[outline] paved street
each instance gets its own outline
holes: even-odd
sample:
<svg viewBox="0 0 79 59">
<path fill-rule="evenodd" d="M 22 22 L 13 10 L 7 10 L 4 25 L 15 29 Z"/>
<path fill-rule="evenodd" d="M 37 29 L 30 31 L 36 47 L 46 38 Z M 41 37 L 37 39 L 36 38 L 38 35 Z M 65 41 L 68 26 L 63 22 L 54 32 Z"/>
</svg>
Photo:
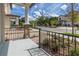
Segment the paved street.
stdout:
<svg viewBox="0 0 79 59">
<path fill-rule="evenodd" d="M 46 30 L 55 32 L 62 33 L 67 32 L 72 33 L 72 28 L 70 27 L 58 27 L 54 28 L 42 27 L 38 26 L 36 27 L 43 29 L 41 30 Z M 78 30 L 75 28 L 74 32 L 77 34 L 79 34 L 79 30 Z"/>
<path fill-rule="evenodd" d="M 38 28 L 42 28 L 40 29 L 45 30 L 55 32 L 62 33 L 66 32 L 66 27 L 61 27 L 53 28 L 43 27 L 39 27 L 38 25 Z M 72 28 L 69 28 L 68 26 L 67 31 L 68 32 L 72 33 Z M 76 29 L 74 32 L 77 34 L 79 34 L 79 30 Z M 76 38 L 77 41 L 79 41 L 79 38 Z M 72 40 L 72 37 L 69 38 Z M 67 36 L 64 37 L 67 38 Z"/>
</svg>

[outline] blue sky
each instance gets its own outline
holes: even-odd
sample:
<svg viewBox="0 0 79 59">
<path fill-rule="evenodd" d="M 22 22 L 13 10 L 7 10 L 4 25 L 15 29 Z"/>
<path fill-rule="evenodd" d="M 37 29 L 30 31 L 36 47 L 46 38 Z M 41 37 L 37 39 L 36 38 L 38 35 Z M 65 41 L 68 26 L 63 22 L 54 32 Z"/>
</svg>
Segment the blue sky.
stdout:
<svg viewBox="0 0 79 59">
<path fill-rule="evenodd" d="M 35 19 L 37 17 L 42 15 L 50 17 L 53 16 L 51 17 L 62 15 L 68 14 L 67 13 L 71 10 L 69 9 L 71 5 L 70 4 L 60 3 L 37 3 L 29 9 L 29 18 L 31 19 Z M 20 16 L 24 16 L 24 8 L 20 6 L 15 5 L 17 6 L 14 5 L 11 11 L 12 14 L 15 14 Z M 73 8 L 78 11 L 79 9 L 79 5 L 75 4 L 77 5 L 74 5 L 78 7 Z"/>
</svg>

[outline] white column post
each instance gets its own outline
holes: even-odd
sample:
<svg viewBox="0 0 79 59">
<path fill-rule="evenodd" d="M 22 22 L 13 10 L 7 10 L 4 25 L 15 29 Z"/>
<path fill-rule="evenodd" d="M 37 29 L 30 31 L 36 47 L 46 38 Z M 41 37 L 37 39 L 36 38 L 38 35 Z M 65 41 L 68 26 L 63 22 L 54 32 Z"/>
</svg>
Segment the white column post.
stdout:
<svg viewBox="0 0 79 59">
<path fill-rule="evenodd" d="M 24 31 L 24 38 L 26 38 L 30 37 L 29 30 L 29 6 L 27 5 L 25 5 L 25 18 Z"/>
<path fill-rule="evenodd" d="M 5 20 L 4 16 L 5 17 L 4 4 L 2 3 L 0 3 L 0 42 L 4 42 L 5 40 L 4 27 L 4 18 Z"/>
<path fill-rule="evenodd" d="M 29 6 L 26 5 L 25 8 L 25 25 L 29 25 L 29 17 L 28 19 L 29 15 Z"/>
</svg>

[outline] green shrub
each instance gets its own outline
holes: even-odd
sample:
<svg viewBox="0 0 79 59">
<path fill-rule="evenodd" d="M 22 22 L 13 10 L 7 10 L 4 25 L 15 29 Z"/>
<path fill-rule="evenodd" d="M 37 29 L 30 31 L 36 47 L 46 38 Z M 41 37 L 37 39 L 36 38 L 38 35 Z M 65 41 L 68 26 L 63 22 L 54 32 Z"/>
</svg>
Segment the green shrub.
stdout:
<svg viewBox="0 0 79 59">
<path fill-rule="evenodd" d="M 79 27 L 77 27 L 77 30 L 79 30 Z"/>
<path fill-rule="evenodd" d="M 58 51 L 59 45 L 56 41 L 56 44 L 55 41 L 51 41 L 50 47 L 51 49 L 51 51 L 56 52 Z"/>
<path fill-rule="evenodd" d="M 57 52 L 59 47 L 59 45 L 57 44 L 52 44 L 51 49 L 53 52 Z"/>
<path fill-rule="evenodd" d="M 19 22 L 19 26 L 21 27 L 25 26 L 23 24 L 23 22 Z"/>
<path fill-rule="evenodd" d="M 77 48 L 75 53 L 75 49 L 73 49 L 68 53 L 72 56 L 79 56 L 79 48 Z"/>
</svg>

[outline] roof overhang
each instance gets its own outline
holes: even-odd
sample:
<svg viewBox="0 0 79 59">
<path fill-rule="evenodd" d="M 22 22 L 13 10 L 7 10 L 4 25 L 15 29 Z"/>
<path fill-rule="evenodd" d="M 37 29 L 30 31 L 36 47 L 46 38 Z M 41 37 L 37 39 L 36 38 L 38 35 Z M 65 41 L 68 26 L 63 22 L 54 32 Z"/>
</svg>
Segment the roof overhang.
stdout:
<svg viewBox="0 0 79 59">
<path fill-rule="evenodd" d="M 6 16 L 11 16 L 15 17 L 19 17 L 21 16 L 10 14 L 6 14 Z"/>
<path fill-rule="evenodd" d="M 35 3 L 10 3 L 11 8 L 12 6 L 12 4 L 19 5 L 19 6 L 26 7 L 26 6 L 31 8 Z"/>
<path fill-rule="evenodd" d="M 12 4 L 18 5 L 23 7 L 27 7 L 26 6 L 31 8 L 34 4 L 35 6 L 35 3 L 10 3 L 10 7 L 12 10 Z"/>
</svg>

